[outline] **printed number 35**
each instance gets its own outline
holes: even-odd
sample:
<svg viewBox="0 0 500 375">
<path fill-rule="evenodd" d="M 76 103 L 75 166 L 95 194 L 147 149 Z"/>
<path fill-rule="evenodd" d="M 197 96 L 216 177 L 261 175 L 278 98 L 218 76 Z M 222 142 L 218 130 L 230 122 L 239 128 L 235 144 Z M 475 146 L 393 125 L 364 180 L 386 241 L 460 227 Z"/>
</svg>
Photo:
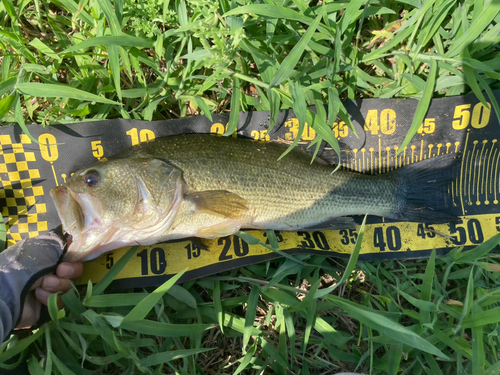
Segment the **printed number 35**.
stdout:
<svg viewBox="0 0 500 375">
<path fill-rule="evenodd" d="M 358 236 L 358 235 L 355 230 L 356 229 L 348 229 L 350 230 L 345 229 L 344 230 L 340 230 L 339 232 L 342 237 L 341 239 L 341 243 L 344 245 L 348 245 L 349 243 L 354 244 L 356 243 Z"/>
</svg>

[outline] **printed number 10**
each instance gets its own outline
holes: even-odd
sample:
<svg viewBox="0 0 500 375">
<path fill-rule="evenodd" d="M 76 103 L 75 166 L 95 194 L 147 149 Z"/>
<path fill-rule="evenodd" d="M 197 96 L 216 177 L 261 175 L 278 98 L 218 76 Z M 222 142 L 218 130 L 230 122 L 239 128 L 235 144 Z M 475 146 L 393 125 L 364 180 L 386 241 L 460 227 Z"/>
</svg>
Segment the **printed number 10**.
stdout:
<svg viewBox="0 0 500 375">
<path fill-rule="evenodd" d="M 125 133 L 131 137 L 131 142 L 133 147 L 141 142 L 145 142 L 155 140 L 155 136 L 154 132 L 148 129 L 142 129 L 139 133 L 137 129 L 138 128 L 133 128 L 128 131 Z"/>
<path fill-rule="evenodd" d="M 136 255 L 141 259 L 141 275 L 148 275 L 149 268 L 152 274 L 157 275 L 163 274 L 166 270 L 167 264 L 165 253 L 162 248 L 157 247 L 153 248 L 148 257 L 148 249 L 144 249 Z"/>
</svg>

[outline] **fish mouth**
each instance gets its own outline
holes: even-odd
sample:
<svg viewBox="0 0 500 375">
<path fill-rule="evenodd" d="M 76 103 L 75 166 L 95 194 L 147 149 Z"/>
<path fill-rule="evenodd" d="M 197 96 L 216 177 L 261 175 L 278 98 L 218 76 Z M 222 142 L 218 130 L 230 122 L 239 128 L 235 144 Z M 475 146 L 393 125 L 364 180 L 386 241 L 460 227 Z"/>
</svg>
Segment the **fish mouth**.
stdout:
<svg viewBox="0 0 500 375">
<path fill-rule="evenodd" d="M 83 194 L 77 194 L 67 187 L 62 185 L 51 190 L 50 194 L 55 204 L 58 215 L 62 223 L 63 231 L 67 234 L 71 236 L 71 242 L 68 241 L 68 247 L 66 252 L 63 257 L 63 261 L 71 262 L 87 260 L 94 258 L 93 253 L 96 248 L 104 241 L 102 235 L 105 231 L 101 224 L 100 216 L 94 207 L 98 207 Z"/>
<path fill-rule="evenodd" d="M 107 211 L 106 205 L 97 198 L 91 195 L 76 193 L 70 188 L 65 185 L 58 186 L 49 192 L 54 202 L 65 233 L 71 235 L 71 240 L 62 261 L 70 262 L 91 260 L 108 251 L 134 245 L 148 245 L 156 243 L 161 236 L 172 224 L 182 204 L 184 195 L 184 186 L 182 178 L 177 178 L 174 188 L 164 193 L 171 195 L 171 200 L 168 206 L 162 207 L 157 207 L 148 190 L 142 181 L 137 180 L 137 202 L 134 210 L 121 216 L 112 219 L 101 216 Z"/>
</svg>

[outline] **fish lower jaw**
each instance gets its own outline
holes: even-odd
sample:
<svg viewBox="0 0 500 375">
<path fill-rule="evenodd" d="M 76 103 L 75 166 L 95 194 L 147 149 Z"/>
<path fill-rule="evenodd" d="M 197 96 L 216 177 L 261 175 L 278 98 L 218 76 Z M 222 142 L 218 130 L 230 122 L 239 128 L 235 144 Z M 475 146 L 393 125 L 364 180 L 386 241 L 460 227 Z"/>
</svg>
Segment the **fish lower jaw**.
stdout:
<svg viewBox="0 0 500 375">
<path fill-rule="evenodd" d="M 146 236 L 141 238 L 135 230 L 117 230 L 111 231 L 107 229 L 102 232 L 107 234 L 95 235 L 94 233 L 91 243 L 88 239 L 89 235 L 80 234 L 72 237 L 72 241 L 68 248 L 68 249 L 64 256 L 63 261 L 72 262 L 78 261 L 83 262 L 92 260 L 107 252 L 127 247 L 139 245 L 144 246 L 151 245 L 162 241 L 157 235 L 153 236 Z"/>
<path fill-rule="evenodd" d="M 69 262 L 84 262 L 92 260 L 96 258 L 109 251 L 115 250 L 127 246 L 136 245 L 136 243 L 132 243 L 126 242 L 119 243 L 115 242 L 106 244 L 100 244 L 96 245 L 89 249 L 85 250 L 81 247 L 78 247 L 73 241 L 64 256 L 62 261 Z"/>
</svg>

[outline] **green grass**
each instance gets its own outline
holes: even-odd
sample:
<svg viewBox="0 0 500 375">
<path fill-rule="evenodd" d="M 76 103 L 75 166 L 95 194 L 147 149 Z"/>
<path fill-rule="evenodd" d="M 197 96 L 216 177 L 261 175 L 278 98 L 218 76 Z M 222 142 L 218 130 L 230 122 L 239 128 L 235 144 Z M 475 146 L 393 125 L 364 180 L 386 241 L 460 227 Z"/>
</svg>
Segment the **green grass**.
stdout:
<svg viewBox="0 0 500 375">
<path fill-rule="evenodd" d="M 338 151 L 338 146 L 330 128 L 337 116 L 350 123 L 341 99 L 374 98 L 414 98 L 421 99 L 407 140 L 417 131 L 432 98 L 474 92 L 484 103 L 488 97 L 498 115 L 500 111 L 490 91 L 499 87 L 500 2 L 496 1 L 391 1 L 309 2 L 302 0 L 253 3 L 249 1 L 171 1 L 143 0 L 21 1 L 3 0 L 0 5 L 0 121 L 24 127 L 26 123 L 49 124 L 119 118 L 156 120 L 232 111 L 227 132 L 233 132 L 239 111 L 269 110 L 273 121 L 281 108 L 294 108 L 302 130 L 306 121 Z M 111 294 L 105 291 L 106 282 L 66 295 L 64 313 L 50 306 L 52 321 L 27 338 L 12 337 L 0 350 L 1 363 L 22 351 L 32 374 L 148 373 L 236 373 L 319 374 L 352 370 L 375 374 L 498 374 L 500 267 L 497 255 L 487 254 L 500 241 L 496 238 L 467 253 L 457 249 L 442 258 L 402 262 L 344 262 L 317 256 L 296 256 L 304 265 L 285 258 L 178 285 L 167 284 L 155 290 L 128 290 Z M 313 114 L 307 106 L 328 104 L 328 110 Z"/>
</svg>

